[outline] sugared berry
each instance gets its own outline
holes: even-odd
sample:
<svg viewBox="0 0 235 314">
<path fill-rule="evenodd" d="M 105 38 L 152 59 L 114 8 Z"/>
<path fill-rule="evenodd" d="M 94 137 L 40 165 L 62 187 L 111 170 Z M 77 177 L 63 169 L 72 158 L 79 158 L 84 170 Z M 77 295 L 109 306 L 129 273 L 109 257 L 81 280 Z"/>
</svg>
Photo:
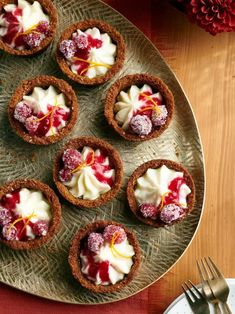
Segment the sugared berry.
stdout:
<svg viewBox="0 0 235 314">
<path fill-rule="evenodd" d="M 14 118 L 20 122 L 23 123 L 25 123 L 25 121 L 28 117 L 32 115 L 32 108 L 30 106 L 23 102 L 19 102 L 16 106 L 14 112 Z"/>
<path fill-rule="evenodd" d="M 140 136 L 144 136 L 149 134 L 151 132 L 152 128 L 152 123 L 148 116 L 144 115 L 137 115 L 133 117 L 130 122 L 130 127 L 131 131 Z"/>
<path fill-rule="evenodd" d="M 88 40 L 87 36 L 83 35 L 80 35 L 76 33 L 73 36 L 73 40 L 79 49 L 86 49 L 88 46 Z"/>
<path fill-rule="evenodd" d="M 37 130 L 39 125 L 39 121 L 38 121 L 37 117 L 33 116 L 28 117 L 25 121 L 25 126 L 30 135 L 34 135 Z"/>
<path fill-rule="evenodd" d="M 152 122 L 155 127 L 160 126 L 165 124 L 168 114 L 168 112 L 166 106 L 162 105 L 163 106 L 158 106 L 159 110 L 160 108 L 160 113 L 159 113 L 154 110 L 151 117 Z"/>
<path fill-rule="evenodd" d="M 10 224 L 6 224 L 8 225 L 4 225 L 2 231 L 2 235 L 6 240 L 11 241 L 16 239 L 17 235 L 17 229 L 14 225 Z"/>
<path fill-rule="evenodd" d="M 170 224 L 184 217 L 185 215 L 185 209 L 175 204 L 168 204 L 163 207 L 161 212 L 160 213 L 160 219 L 167 224 Z"/>
<path fill-rule="evenodd" d="M 106 226 L 103 233 L 103 237 L 106 241 L 111 242 L 114 238 L 115 236 L 115 244 L 119 244 L 125 240 L 126 238 L 127 237 L 124 229 L 118 226 L 114 225 L 110 225 Z"/>
<path fill-rule="evenodd" d="M 95 253 L 99 251 L 104 241 L 104 240 L 101 234 L 99 233 L 93 232 L 89 234 L 87 242 L 88 246 L 88 249 L 93 252 L 95 252 Z"/>
<path fill-rule="evenodd" d="M 139 209 L 143 217 L 148 218 L 156 219 L 158 213 L 158 209 L 157 208 L 154 204 L 149 204 L 145 203 L 140 205 Z"/>
<path fill-rule="evenodd" d="M 40 21 L 36 29 L 36 31 L 37 31 L 45 35 L 47 35 L 49 31 L 49 22 L 47 21 Z"/>
<path fill-rule="evenodd" d="M 74 174 L 72 174 L 70 169 L 64 168 L 60 170 L 59 173 L 59 178 L 61 182 L 67 182 L 71 180 L 72 179 L 72 175 Z"/>
<path fill-rule="evenodd" d="M 80 152 L 75 149 L 68 149 L 64 151 L 62 159 L 66 168 L 73 169 L 75 169 L 82 161 L 82 156 Z"/>
<path fill-rule="evenodd" d="M 33 232 L 36 236 L 45 236 L 47 234 L 48 230 L 48 223 L 46 221 L 40 220 L 35 223 L 34 224 L 32 228 Z"/>
<path fill-rule="evenodd" d="M 5 208 L 1 206 L 0 207 L 0 226 L 3 226 L 10 223 L 12 219 L 12 215 L 9 209 Z"/>
<path fill-rule="evenodd" d="M 75 42 L 72 40 L 64 40 L 60 43 L 60 47 L 59 48 L 61 52 L 64 56 L 64 57 L 68 59 L 72 58 L 75 54 L 77 49 L 76 46 Z"/>
<path fill-rule="evenodd" d="M 31 48 L 39 47 L 41 43 L 41 42 L 43 39 L 43 35 L 40 33 L 36 32 L 32 32 L 24 36 L 24 40 L 27 45 Z"/>
</svg>

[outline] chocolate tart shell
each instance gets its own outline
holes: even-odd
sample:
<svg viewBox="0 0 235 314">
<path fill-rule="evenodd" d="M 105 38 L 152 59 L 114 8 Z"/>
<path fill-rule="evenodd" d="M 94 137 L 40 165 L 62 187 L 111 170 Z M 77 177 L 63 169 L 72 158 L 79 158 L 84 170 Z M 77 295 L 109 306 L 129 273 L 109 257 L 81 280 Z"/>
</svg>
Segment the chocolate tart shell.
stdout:
<svg viewBox="0 0 235 314">
<path fill-rule="evenodd" d="M 195 187 L 193 179 L 189 172 L 181 165 L 173 161 L 169 160 L 160 159 L 158 160 L 152 160 L 145 163 L 141 165 L 134 171 L 129 180 L 127 186 L 127 197 L 130 209 L 136 217 L 144 223 L 154 227 L 162 227 L 170 224 L 166 224 L 159 219 L 158 220 L 154 220 L 150 218 L 146 218 L 142 216 L 138 209 L 138 204 L 135 198 L 134 193 L 134 189 L 136 185 L 138 178 L 144 175 L 149 168 L 157 169 L 163 165 L 166 165 L 170 169 L 177 171 L 183 172 L 186 183 L 189 187 L 191 189 L 191 193 L 187 197 L 187 206 L 188 204 L 186 215 L 182 218 L 184 219 L 193 209 L 195 201 Z M 175 224 L 181 220 L 178 220 L 172 224 Z"/>
<path fill-rule="evenodd" d="M 114 198 L 120 190 L 122 183 L 123 174 L 123 170 L 122 161 L 119 154 L 110 144 L 103 140 L 92 137 L 81 137 L 70 140 L 63 148 L 56 157 L 53 170 L 53 175 L 54 181 L 61 195 L 68 201 L 74 205 L 79 207 L 90 208 L 98 207 Z M 59 179 L 59 170 L 63 167 L 62 156 L 64 151 L 69 148 L 80 150 L 85 146 L 90 147 L 94 149 L 100 149 L 108 156 L 111 163 L 115 170 L 115 180 L 113 185 L 109 191 L 103 194 L 98 198 L 94 200 L 88 200 L 76 197 L 71 194 L 68 189 Z"/>
<path fill-rule="evenodd" d="M 139 244 L 136 237 L 133 232 L 129 230 L 123 225 L 113 221 L 97 221 L 88 225 L 83 229 L 82 229 L 74 236 L 69 253 L 68 261 L 72 271 L 74 278 L 79 281 L 82 286 L 96 293 L 111 293 L 122 289 L 132 281 L 140 265 L 141 259 L 141 253 Z M 97 285 L 88 279 L 81 271 L 81 263 L 80 258 L 81 244 L 84 239 L 92 232 L 102 231 L 106 226 L 111 224 L 116 225 L 121 227 L 125 230 L 128 239 L 130 243 L 133 247 L 135 252 L 135 256 L 133 256 L 133 264 L 129 274 L 125 276 L 123 280 L 113 285 L 106 285 L 108 286 L 101 285 Z"/>
<path fill-rule="evenodd" d="M 44 195 L 51 207 L 52 215 L 52 219 L 50 223 L 49 229 L 46 235 L 37 238 L 33 240 L 23 241 L 18 241 L 16 240 L 8 241 L 0 238 L 0 243 L 3 243 L 13 249 L 20 250 L 36 249 L 37 248 L 51 240 L 54 235 L 58 232 L 60 226 L 61 218 L 61 206 L 57 196 L 51 188 L 47 185 L 37 180 L 31 179 L 20 179 L 7 183 L 0 188 L 0 201 L 8 193 L 10 193 L 18 189 L 25 188 L 41 191 Z"/>
<path fill-rule="evenodd" d="M 74 126 L 77 120 L 78 114 L 78 104 L 77 97 L 74 91 L 70 85 L 65 81 L 52 76 L 39 76 L 32 79 L 22 81 L 20 86 L 14 92 L 8 105 L 8 115 L 11 126 L 13 129 L 22 139 L 31 144 L 44 145 L 48 145 L 59 141 L 69 134 Z M 23 100 L 23 96 L 31 93 L 36 86 L 40 87 L 45 88 L 49 87 L 50 85 L 54 86 L 58 91 L 63 93 L 66 97 L 66 104 L 71 110 L 69 119 L 65 127 L 59 130 L 57 134 L 50 136 L 44 136 L 40 137 L 35 135 L 30 135 L 25 128 L 23 124 L 14 118 L 14 111 L 17 103 Z"/>
<path fill-rule="evenodd" d="M 68 76 L 72 80 L 83 85 L 98 85 L 103 83 L 111 79 L 116 73 L 120 71 L 124 63 L 125 57 L 125 45 L 124 40 L 120 33 L 114 28 L 110 25 L 104 22 L 105 21 L 90 19 L 92 20 L 86 20 L 70 25 L 62 34 L 59 40 L 57 47 L 57 51 L 56 55 L 57 61 L 63 73 Z M 106 33 L 111 37 L 113 43 L 117 45 L 117 51 L 116 60 L 113 66 L 107 71 L 105 75 L 95 77 L 91 79 L 91 78 L 73 73 L 59 49 L 60 43 L 64 40 L 70 39 L 73 33 L 78 29 L 84 31 L 93 27 L 97 27 L 101 32 Z"/>
<path fill-rule="evenodd" d="M 174 98 L 172 93 L 164 82 L 160 78 L 156 77 L 146 74 L 135 74 L 125 76 L 115 82 L 110 88 L 107 93 L 105 101 L 105 108 L 104 113 L 107 120 L 110 126 L 120 135 L 126 140 L 139 142 L 149 140 L 158 137 L 163 131 L 167 129 L 173 116 L 174 108 Z M 118 123 L 115 119 L 114 106 L 117 101 L 117 97 L 121 91 L 125 91 L 129 89 L 132 85 L 136 85 L 141 88 L 143 84 L 147 84 L 151 86 L 154 92 L 160 92 L 163 97 L 166 107 L 168 111 L 168 116 L 166 120 L 166 123 L 143 137 L 131 133 L 121 128 Z"/>
<path fill-rule="evenodd" d="M 41 5 L 46 14 L 49 16 L 50 20 L 50 29 L 45 39 L 44 38 L 39 46 L 31 49 L 27 49 L 19 50 L 12 48 L 7 44 L 4 43 L 0 37 L 0 49 L 1 49 L 10 54 L 20 56 L 31 56 L 39 53 L 46 49 L 51 42 L 55 36 L 57 24 L 57 13 L 56 9 L 51 0 L 37 0 Z M 0 3 L 0 16 L 1 14 L 4 6 L 8 4 L 18 3 L 17 2 L 16 0 L 2 0 Z M 26 1 L 30 2 L 34 1 L 28 0 Z"/>
</svg>

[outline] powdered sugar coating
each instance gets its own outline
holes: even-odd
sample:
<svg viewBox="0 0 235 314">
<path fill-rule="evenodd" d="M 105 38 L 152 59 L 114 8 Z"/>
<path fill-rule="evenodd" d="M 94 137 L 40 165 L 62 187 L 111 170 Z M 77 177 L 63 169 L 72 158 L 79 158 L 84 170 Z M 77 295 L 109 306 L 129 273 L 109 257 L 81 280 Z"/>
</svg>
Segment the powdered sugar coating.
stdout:
<svg viewBox="0 0 235 314">
<path fill-rule="evenodd" d="M 47 35 L 49 31 L 49 22 L 47 21 L 40 21 L 36 29 L 37 31 L 45 35 Z"/>
<path fill-rule="evenodd" d="M 164 125 L 166 121 L 168 114 L 168 113 L 167 109 L 165 105 L 161 105 L 163 106 L 158 106 L 159 110 L 160 108 L 160 113 L 159 113 L 154 110 L 151 117 L 152 122 L 155 127 Z"/>
<path fill-rule="evenodd" d="M 169 204 L 164 206 L 160 214 L 160 219 L 167 224 L 170 224 L 184 217 L 185 215 L 185 209 L 175 204 Z"/>
<path fill-rule="evenodd" d="M 119 244 L 123 242 L 127 237 L 127 236 L 124 229 L 118 226 L 114 225 L 110 225 L 106 226 L 103 233 L 103 237 L 106 241 L 111 242 L 116 235 L 118 235 L 116 239 L 115 240 L 114 244 Z"/>
<path fill-rule="evenodd" d="M 10 211 L 6 208 L 4 208 L 0 206 L 0 226 L 3 226 L 10 223 L 12 219 L 12 216 Z"/>
<path fill-rule="evenodd" d="M 72 179 L 72 175 L 74 174 L 72 174 L 70 169 L 64 168 L 60 170 L 59 173 L 59 178 L 61 182 L 67 182 L 71 180 Z"/>
<path fill-rule="evenodd" d="M 64 166 L 69 169 L 75 169 L 82 161 L 82 156 L 80 152 L 78 150 L 74 149 L 68 149 L 64 151 L 62 159 L 64 163 Z"/>
<path fill-rule="evenodd" d="M 93 232 L 89 234 L 87 242 L 88 244 L 88 249 L 93 252 L 95 253 L 99 251 L 100 249 L 100 248 L 104 242 L 104 240 L 101 234 L 99 233 Z"/>
<path fill-rule="evenodd" d="M 32 108 L 27 105 L 27 104 L 22 101 L 16 105 L 14 112 L 14 118 L 20 122 L 23 123 L 25 123 L 26 119 L 32 115 Z"/>
<path fill-rule="evenodd" d="M 32 228 L 35 235 L 38 236 L 45 236 L 47 234 L 48 230 L 48 224 L 47 222 L 42 220 L 38 220 L 33 226 Z"/>
<path fill-rule="evenodd" d="M 30 135 L 33 135 L 36 131 L 39 125 L 39 121 L 38 121 L 37 117 L 33 116 L 28 117 L 25 121 L 25 126 Z"/>
<path fill-rule="evenodd" d="M 6 240 L 11 241 L 16 239 L 17 235 L 17 228 L 11 224 L 6 224 L 8 225 L 4 225 L 2 231 L 2 235 Z"/>
<path fill-rule="evenodd" d="M 83 35 L 79 35 L 78 33 L 74 33 L 73 36 L 73 40 L 77 46 L 78 49 L 85 49 L 87 48 L 89 43 L 88 40 L 87 36 Z"/>
<path fill-rule="evenodd" d="M 61 52 L 64 56 L 64 57 L 68 59 L 72 58 L 75 54 L 76 50 L 77 50 L 75 42 L 72 40 L 64 40 L 60 43 L 60 47 L 59 48 Z"/>
<path fill-rule="evenodd" d="M 137 115 L 133 117 L 130 122 L 130 127 L 131 131 L 140 136 L 144 136 L 149 134 L 151 132 L 152 128 L 152 123 L 148 116 L 144 115 Z"/>
<path fill-rule="evenodd" d="M 145 203 L 147 204 L 141 204 L 139 208 L 140 211 L 143 216 L 143 217 L 148 218 L 156 219 L 158 210 L 156 206 L 153 204 L 149 204 Z"/>
<path fill-rule="evenodd" d="M 24 40 L 27 45 L 31 48 L 39 47 L 44 37 L 43 38 L 43 34 L 36 32 L 32 32 L 28 34 L 29 35 L 24 36 Z"/>
</svg>

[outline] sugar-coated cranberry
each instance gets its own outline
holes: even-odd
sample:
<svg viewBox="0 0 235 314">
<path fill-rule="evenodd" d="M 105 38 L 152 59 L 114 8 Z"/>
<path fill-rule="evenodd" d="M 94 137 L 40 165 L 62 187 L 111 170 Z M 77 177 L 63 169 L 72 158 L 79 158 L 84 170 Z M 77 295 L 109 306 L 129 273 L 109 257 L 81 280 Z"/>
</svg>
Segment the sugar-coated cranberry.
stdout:
<svg viewBox="0 0 235 314">
<path fill-rule="evenodd" d="M 25 126 L 30 135 L 34 135 L 37 130 L 39 126 L 39 122 L 37 117 L 33 116 L 28 117 L 25 121 Z"/>
<path fill-rule="evenodd" d="M 12 215 L 9 209 L 5 208 L 1 206 L 0 207 L 0 226 L 3 226 L 10 223 L 12 220 Z"/>
<path fill-rule="evenodd" d="M 88 40 L 87 36 L 83 35 L 80 35 L 76 33 L 73 36 L 73 40 L 79 49 L 85 49 L 87 48 L 89 43 Z"/>
<path fill-rule="evenodd" d="M 130 122 L 130 127 L 131 131 L 140 136 L 144 136 L 149 134 L 151 132 L 152 128 L 152 123 L 148 116 L 144 115 L 137 115 L 133 117 Z"/>
<path fill-rule="evenodd" d="M 99 233 L 93 232 L 89 234 L 87 242 L 88 246 L 88 249 L 93 252 L 95 253 L 99 251 L 104 241 L 104 240 L 101 234 Z"/>
<path fill-rule="evenodd" d="M 127 237 L 124 229 L 118 226 L 114 225 L 110 225 L 106 226 L 103 233 L 103 237 L 106 241 L 111 242 L 115 236 L 116 240 L 115 238 L 115 244 L 119 244 L 125 240 L 126 238 Z"/>
<path fill-rule="evenodd" d="M 2 235 L 5 239 L 9 241 L 14 240 L 16 239 L 17 235 L 17 229 L 14 225 L 10 224 L 6 224 L 8 225 L 4 225 L 2 231 Z"/>
<path fill-rule="evenodd" d="M 184 217 L 185 215 L 185 209 L 175 204 L 168 204 L 163 207 L 160 213 L 160 219 L 167 224 L 170 224 Z"/>
<path fill-rule="evenodd" d="M 33 232 L 36 236 L 45 236 L 47 234 L 48 230 L 48 224 L 47 222 L 42 220 L 37 220 L 39 221 L 35 222 L 32 228 Z"/>
<path fill-rule="evenodd" d="M 163 106 L 159 106 L 157 107 L 161 110 L 160 111 L 159 113 L 154 110 L 151 117 L 152 122 L 155 127 L 160 126 L 165 124 L 168 114 L 168 112 L 166 106 L 162 105 Z"/>
<path fill-rule="evenodd" d="M 41 42 L 43 39 L 43 35 L 40 33 L 36 32 L 32 32 L 24 36 L 24 40 L 27 45 L 31 48 L 39 47 L 41 43 Z"/>
<path fill-rule="evenodd" d="M 64 168 L 60 170 L 59 173 L 59 178 L 61 182 L 67 182 L 71 180 L 73 175 L 71 172 L 71 170 L 67 168 Z"/>
<path fill-rule="evenodd" d="M 72 40 L 64 40 L 60 43 L 60 47 L 59 48 L 61 52 L 64 56 L 64 57 L 68 59 L 72 58 L 75 54 L 77 49 L 76 46 L 75 42 Z"/>
<path fill-rule="evenodd" d="M 28 117 L 32 115 L 32 108 L 30 106 L 23 102 L 19 102 L 16 106 L 14 112 L 14 118 L 20 122 L 23 123 L 25 123 L 25 121 Z"/>
<path fill-rule="evenodd" d="M 149 204 L 146 203 L 142 204 L 141 204 L 139 208 L 140 211 L 143 216 L 143 217 L 148 218 L 156 219 L 158 211 L 157 207 L 153 204 Z"/>
<path fill-rule="evenodd" d="M 73 169 L 75 169 L 82 161 L 82 156 L 80 152 L 75 149 L 68 149 L 64 151 L 62 159 L 66 168 Z"/>
<path fill-rule="evenodd" d="M 40 21 L 37 26 L 36 28 L 36 32 L 37 31 L 45 35 L 47 35 L 49 31 L 49 22 L 47 21 Z"/>
</svg>

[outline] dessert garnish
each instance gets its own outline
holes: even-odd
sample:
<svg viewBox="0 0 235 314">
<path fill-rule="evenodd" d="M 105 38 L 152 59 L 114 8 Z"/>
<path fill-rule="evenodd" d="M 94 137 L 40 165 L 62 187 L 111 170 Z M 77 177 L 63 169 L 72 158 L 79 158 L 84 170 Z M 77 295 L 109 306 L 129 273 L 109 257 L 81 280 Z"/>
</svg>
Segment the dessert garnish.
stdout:
<svg viewBox="0 0 235 314">
<path fill-rule="evenodd" d="M 113 225 L 107 225 L 102 232 L 91 232 L 84 242 L 84 246 L 81 250 L 80 257 L 82 266 L 81 270 L 88 278 L 90 280 L 94 282 L 98 285 L 108 285 L 117 283 L 125 277 L 130 271 L 133 264 L 133 258 L 135 254 L 133 246 L 129 242 L 125 230 L 119 226 Z"/>
<path fill-rule="evenodd" d="M 35 135 L 40 137 L 45 136 L 51 136 L 57 134 L 59 130 L 65 127 L 67 123 L 70 116 L 70 108 L 66 104 L 66 99 L 63 93 L 59 94 L 53 86 L 49 86 L 46 90 L 40 87 L 34 87 L 33 92 L 29 95 L 23 96 L 23 100 L 18 103 L 15 108 L 14 113 L 14 118 L 23 124 L 25 128 L 30 135 Z"/>
<path fill-rule="evenodd" d="M 50 25 L 49 16 L 45 14 L 39 2 L 35 1 L 32 3 L 28 1 L 24 0 L 18 0 L 17 4 L 8 4 L 3 7 L 3 12 L 0 17 L 0 37 L 4 43 L 8 45 L 12 48 L 19 50 L 30 49 L 40 46 L 42 41 L 45 39 L 48 34 L 50 29 Z"/>
<path fill-rule="evenodd" d="M 64 39 L 60 44 L 59 49 L 65 58 L 67 63 L 70 67 L 72 72 L 76 74 L 90 78 L 94 78 L 101 75 L 105 75 L 115 62 L 116 52 L 117 47 L 112 41 L 110 36 L 106 33 L 103 33 L 96 27 L 86 29 L 85 31 L 78 30 L 72 34 L 72 39 Z"/>
<path fill-rule="evenodd" d="M 15 240 L 18 241 L 28 241 L 33 240 L 38 237 L 46 236 L 52 216 L 50 206 L 44 196 L 42 192 L 25 188 L 23 188 L 7 194 L 1 199 L 0 205 L 0 238 L 9 241 Z"/>
<path fill-rule="evenodd" d="M 93 200 L 97 198 L 111 189 L 113 185 L 115 177 L 115 170 L 113 169 L 108 157 L 99 149 L 94 150 L 93 148 L 86 146 L 80 151 L 73 149 L 66 149 L 63 154 L 62 158 L 63 164 L 63 168 L 59 172 L 59 178 L 62 183 L 66 186 L 71 194 L 76 197 L 86 199 Z"/>
</svg>

